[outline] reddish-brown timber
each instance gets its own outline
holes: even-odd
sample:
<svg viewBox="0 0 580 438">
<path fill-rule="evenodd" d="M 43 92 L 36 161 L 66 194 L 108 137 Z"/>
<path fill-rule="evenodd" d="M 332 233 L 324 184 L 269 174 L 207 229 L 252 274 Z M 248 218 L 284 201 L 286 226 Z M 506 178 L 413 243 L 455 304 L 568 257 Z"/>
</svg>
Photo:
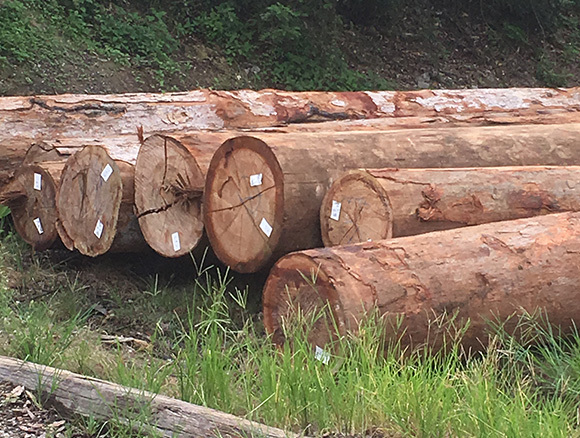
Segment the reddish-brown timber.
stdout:
<svg viewBox="0 0 580 438">
<path fill-rule="evenodd" d="M 348 172 L 333 183 L 323 199 L 320 211 L 320 219 L 322 239 L 325 246 L 347 245 L 369 241 L 419 234 L 434 231 L 566 211 L 580 211 L 580 166 L 526 166 L 522 167 L 505 167 L 437 169 L 365 169 Z"/>
<path fill-rule="evenodd" d="M 446 334 L 453 335 L 469 321 L 462 343 L 468 347 L 479 348 L 486 343 L 490 321 L 508 321 L 504 326 L 509 333 L 515 329 L 517 318 L 511 318 L 514 314 L 533 313 L 540 309 L 548 316 L 551 323 L 560 325 L 565 330 L 578 323 L 580 316 L 580 213 L 561 213 L 495 223 L 348 246 L 317 249 L 293 253 L 279 260 L 271 271 L 265 286 L 263 298 L 264 324 L 279 345 L 285 341 L 284 326 L 294 319 L 297 309 L 308 316 L 318 312 L 322 315 L 315 323 L 309 339 L 311 343 L 322 347 L 338 335 L 356 331 L 365 314 L 376 313 L 385 319 L 385 335 L 388 341 L 401 338 L 403 345 L 419 346 L 426 343 L 439 348 Z M 402 315 L 402 325 L 396 324 Z"/>
<path fill-rule="evenodd" d="M 56 240 L 58 236 L 57 229 L 58 216 L 56 206 L 56 197 L 60 183 L 61 175 L 66 162 L 59 160 L 21 166 L 16 172 L 13 179 L 0 196 L 2 203 L 10 207 L 15 228 L 19 235 L 36 250 L 43 250 L 49 248 Z"/>
<path fill-rule="evenodd" d="M 264 133 L 230 139 L 219 148 L 213 157 L 208 171 L 204 193 L 204 224 L 213 249 L 220 260 L 240 272 L 254 272 L 271 264 L 279 257 L 291 251 L 321 246 L 319 214 L 322 199 L 331 182 L 346 170 L 364 167 L 391 167 L 424 168 L 539 165 L 567 165 L 580 164 L 580 124 L 561 125 L 538 125 L 452 128 L 310 133 Z"/>
<path fill-rule="evenodd" d="M 95 257 L 112 249 L 114 241 L 120 241 L 117 251 L 141 251 L 144 247 L 143 239 L 132 212 L 133 198 L 134 194 L 133 187 L 134 168 L 130 164 L 113 160 L 101 146 L 89 146 L 69 157 L 62 174 L 61 184 L 57 199 L 58 213 L 64 234 L 60 236 L 69 249 L 77 248 L 81 254 Z"/>
</svg>

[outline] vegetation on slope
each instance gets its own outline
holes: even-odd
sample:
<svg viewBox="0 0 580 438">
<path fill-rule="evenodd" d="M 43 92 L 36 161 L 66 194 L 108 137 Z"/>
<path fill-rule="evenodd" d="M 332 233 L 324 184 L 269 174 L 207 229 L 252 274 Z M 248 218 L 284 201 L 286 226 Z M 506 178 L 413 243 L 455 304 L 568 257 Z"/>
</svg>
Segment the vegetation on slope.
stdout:
<svg viewBox="0 0 580 438">
<path fill-rule="evenodd" d="M 276 87 L 300 90 L 311 89 L 329 89 L 342 90 L 428 87 L 541 85 L 560 86 L 577 84 L 580 68 L 580 2 L 576 0 L 495 0 L 491 1 L 403 0 L 321 0 L 316 2 L 260 0 L 181 0 L 173 2 L 154 0 L 3 0 L 0 4 L 0 94 L 47 93 L 69 91 L 120 92 L 124 91 L 189 89 L 199 87 L 240 88 Z"/>
</svg>

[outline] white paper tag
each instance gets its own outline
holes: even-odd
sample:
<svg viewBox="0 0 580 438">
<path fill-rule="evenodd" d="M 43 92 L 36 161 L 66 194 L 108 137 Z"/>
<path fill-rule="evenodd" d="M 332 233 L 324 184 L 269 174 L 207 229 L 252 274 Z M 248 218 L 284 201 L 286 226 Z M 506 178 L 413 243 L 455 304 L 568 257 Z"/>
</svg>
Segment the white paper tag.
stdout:
<svg viewBox="0 0 580 438">
<path fill-rule="evenodd" d="M 105 182 L 107 182 L 113 172 L 113 169 L 108 163 L 105 168 L 103 170 L 101 174 L 101 176 Z"/>
<path fill-rule="evenodd" d="M 42 235 L 44 231 L 43 230 L 43 229 L 40 218 L 35 218 L 33 221 L 36 227 L 39 234 Z"/>
<path fill-rule="evenodd" d="M 316 346 L 315 353 L 315 359 L 320 361 L 324 363 L 325 365 L 329 363 L 330 357 L 330 353 L 327 352 L 318 346 Z"/>
<path fill-rule="evenodd" d="M 172 234 L 172 239 L 173 247 L 175 252 L 179 251 L 181 249 L 179 233 L 177 232 L 176 232 Z"/>
<path fill-rule="evenodd" d="M 341 209 L 341 203 L 334 200 L 333 200 L 331 213 L 330 218 L 336 221 L 339 221 L 340 217 Z"/>
<path fill-rule="evenodd" d="M 42 175 L 38 173 L 34 173 L 34 180 L 33 187 L 35 190 L 40 191 L 42 187 Z"/>
<path fill-rule="evenodd" d="M 94 231 L 95 236 L 99 239 L 101 238 L 104 226 L 100 219 L 98 220 L 96 225 Z"/>
<path fill-rule="evenodd" d="M 258 174 L 255 174 L 250 176 L 250 185 L 253 187 L 262 185 L 263 175 L 262 173 Z"/>
<path fill-rule="evenodd" d="M 271 225 L 269 224 L 265 218 L 263 218 L 260 224 L 260 229 L 269 237 L 271 236 L 273 229 Z"/>
</svg>

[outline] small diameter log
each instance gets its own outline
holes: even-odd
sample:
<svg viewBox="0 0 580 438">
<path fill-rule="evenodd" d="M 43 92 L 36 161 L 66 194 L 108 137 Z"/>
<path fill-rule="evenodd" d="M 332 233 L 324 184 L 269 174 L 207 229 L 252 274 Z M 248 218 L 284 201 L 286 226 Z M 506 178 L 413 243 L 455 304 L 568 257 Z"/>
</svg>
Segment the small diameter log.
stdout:
<svg viewBox="0 0 580 438">
<path fill-rule="evenodd" d="M 220 436 L 226 438 L 250 437 L 271 438 L 295 438 L 295 434 L 254 422 L 212 409 L 192 404 L 165 396 L 123 386 L 95 378 L 83 376 L 64 370 L 0 356 L 0 380 L 24 387 L 36 394 L 41 393 L 57 406 L 75 414 L 106 421 L 115 418 L 125 424 L 130 424 L 141 433 L 146 429 L 156 436 L 191 438 L 214 438 Z"/>
<path fill-rule="evenodd" d="M 580 308 L 580 213 L 560 213 L 550 215 L 482 225 L 356 245 L 303 251 L 288 255 L 276 263 L 266 283 L 263 297 L 264 325 L 277 343 L 285 342 L 283 326 L 293 319 L 298 308 L 305 314 L 321 313 L 308 339 L 315 345 L 323 346 L 336 336 L 357 331 L 358 324 L 366 313 L 376 312 L 386 320 L 386 339 L 394 341 L 400 337 L 403 345 L 422 345 L 426 343 L 438 348 L 447 334 L 453 335 L 453 327 L 460 328 L 470 321 L 462 343 L 468 347 L 479 348 L 486 343 L 490 320 L 508 321 L 505 326 L 509 333 L 514 331 L 517 318 L 510 318 L 513 314 L 533 313 L 542 308 L 552 323 L 560 325 L 566 330 L 579 322 Z M 403 321 L 399 328 L 396 322 L 402 315 Z"/>
<path fill-rule="evenodd" d="M 44 250 L 52 246 L 58 237 L 57 228 L 58 217 L 56 205 L 56 198 L 65 161 L 45 162 L 20 167 L 16 172 L 13 179 L 0 196 L 1 203 L 10 207 L 15 228 L 19 235 L 36 250 Z"/>
<path fill-rule="evenodd" d="M 507 165 L 561 165 L 580 164 L 580 124 L 564 125 L 542 125 L 383 131 L 268 134 L 256 134 L 251 137 L 239 137 L 228 140 L 216 152 L 209 166 L 204 193 L 204 222 L 211 245 L 220 260 L 237 271 L 245 273 L 254 272 L 271 264 L 282 255 L 295 250 L 316 247 L 322 245 L 319 218 L 321 201 L 328 187 L 345 170 L 363 167 L 402 167 L 415 168 L 500 166 Z"/>
<path fill-rule="evenodd" d="M 62 241 L 69 237 L 74 248 L 78 249 L 81 254 L 95 256 L 103 254 L 110 249 L 116 234 L 117 224 L 123 193 L 123 180 L 120 169 L 115 162 L 107 153 L 105 149 L 97 146 L 90 146 L 71 156 L 67 161 L 62 174 L 61 185 L 57 199 L 57 206 L 61 225 L 67 236 Z"/>
<path fill-rule="evenodd" d="M 201 210 L 201 198 L 205 174 L 198 165 L 196 159 L 182 143 L 170 137 L 155 135 L 144 140 L 139 152 L 135 168 L 135 208 L 141 230 L 148 244 L 161 255 L 168 257 L 179 257 L 186 254 L 197 246 L 203 235 L 203 226 Z"/>
<path fill-rule="evenodd" d="M 371 169 L 351 171 L 334 182 L 323 199 L 320 214 L 322 240 L 325 246 L 347 245 L 357 243 L 425 233 L 434 231 L 566 211 L 580 211 L 580 185 L 576 181 L 580 180 L 580 166 L 559 167 L 530 166 L 454 169 Z"/>
</svg>

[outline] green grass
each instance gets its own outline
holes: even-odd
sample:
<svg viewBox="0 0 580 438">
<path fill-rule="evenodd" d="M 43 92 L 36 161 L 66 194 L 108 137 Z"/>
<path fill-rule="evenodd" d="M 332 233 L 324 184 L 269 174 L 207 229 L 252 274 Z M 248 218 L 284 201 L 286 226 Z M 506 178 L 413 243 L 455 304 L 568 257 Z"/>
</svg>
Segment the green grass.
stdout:
<svg viewBox="0 0 580 438">
<path fill-rule="evenodd" d="M 179 294 L 154 275 L 136 288 L 147 300 L 125 297 L 123 304 L 149 333 L 146 347 L 141 349 L 121 342 L 106 345 L 100 338 L 104 325 L 95 318 L 94 306 L 81 298 L 89 295 L 87 285 L 64 266 L 55 267 L 53 261 L 33 254 L 10 232 L 1 239 L 1 274 L 25 267 L 26 276 L 57 278 L 64 273 L 73 277 L 41 299 L 26 301 L 20 291 L 4 282 L 0 289 L 0 353 L 108 379 L 118 383 L 169 395 L 297 432 L 320 436 L 326 432 L 352 434 L 378 429 L 388 436 L 429 437 L 501 436 L 510 437 L 563 437 L 578 436 L 577 412 L 580 393 L 580 338 L 577 334 L 565 337 L 546 329 L 538 318 L 524 317 L 520 323 L 523 340 L 519 342 L 499 331 L 486 352 L 468 356 L 455 344 L 446 354 L 424 350 L 403 353 L 397 344 L 384 346 L 380 342 L 384 328 L 375 317 L 361 322 L 360 336 L 339 338 L 327 365 L 316 359 L 311 348 L 305 340 L 313 320 L 302 317 L 288 328 L 293 348 L 277 349 L 264 334 L 258 316 L 248 311 L 248 295 L 232 288 L 229 275 L 210 268 L 198 273 L 187 290 L 179 288 Z M 121 426 L 115 417 L 107 423 L 85 418 L 78 427 L 95 432 L 101 429 L 102 436 L 137 436 L 131 427 Z M 62 297 L 80 296 L 76 305 L 67 307 Z"/>
</svg>

